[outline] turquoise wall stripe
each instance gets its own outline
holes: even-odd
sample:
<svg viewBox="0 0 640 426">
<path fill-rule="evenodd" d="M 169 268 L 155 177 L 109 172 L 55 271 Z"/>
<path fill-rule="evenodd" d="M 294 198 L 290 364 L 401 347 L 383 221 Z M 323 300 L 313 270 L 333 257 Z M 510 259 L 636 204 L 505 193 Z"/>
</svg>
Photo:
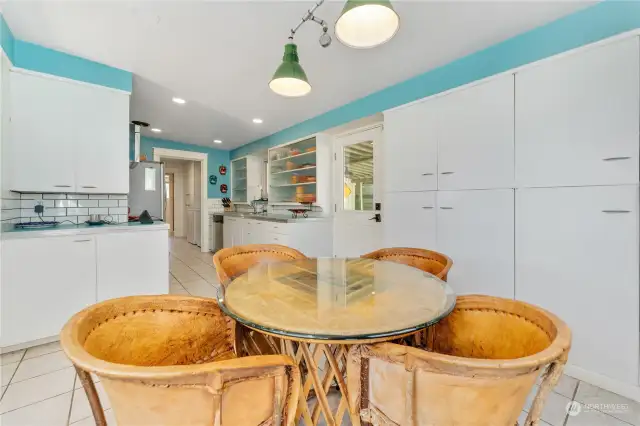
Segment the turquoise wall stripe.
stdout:
<svg viewBox="0 0 640 426">
<path fill-rule="evenodd" d="M 132 92 L 132 73 L 116 68 L 34 44 L 15 39 L 12 63 L 17 67 L 99 85 Z"/>
<path fill-rule="evenodd" d="M 566 51 L 640 27 L 640 1 L 635 0 L 629 1 L 609 0 L 567 16 L 450 63 L 387 88 L 261 139 L 235 149 L 231 153 L 232 160 L 256 151 L 262 150 L 312 134 L 410 102 L 432 95 Z"/>
<path fill-rule="evenodd" d="M 13 62 L 14 48 L 14 43 L 15 39 L 10 29 L 3 16 L 0 13 L 0 45 L 5 53 L 9 59 Z"/>
<path fill-rule="evenodd" d="M 229 183 L 230 169 L 229 165 L 230 161 L 230 152 L 197 145 L 194 145 L 162 139 L 141 136 L 141 140 L 140 153 L 145 155 L 148 160 L 153 161 L 153 148 L 159 148 L 179 150 L 194 152 L 206 153 L 208 164 L 208 176 L 215 175 L 219 178 L 216 185 L 207 185 L 208 198 L 221 198 L 224 196 L 230 196 L 230 192 L 231 188 Z M 130 139 L 130 159 L 133 160 L 134 154 L 134 146 L 133 148 L 134 139 L 132 133 Z M 219 173 L 219 165 L 225 165 L 228 171 L 226 175 L 222 176 Z M 220 192 L 220 184 L 227 184 L 229 191 L 226 195 Z"/>
</svg>

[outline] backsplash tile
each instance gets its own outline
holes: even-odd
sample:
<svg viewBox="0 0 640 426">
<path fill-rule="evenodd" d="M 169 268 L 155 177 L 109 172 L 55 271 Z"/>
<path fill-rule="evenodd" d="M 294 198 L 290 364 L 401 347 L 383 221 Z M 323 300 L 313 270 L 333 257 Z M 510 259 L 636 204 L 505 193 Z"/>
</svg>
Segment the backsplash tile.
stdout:
<svg viewBox="0 0 640 426">
<path fill-rule="evenodd" d="M 1 200 L 0 221 L 3 229 L 12 227 L 15 223 L 44 220 L 70 223 L 83 223 L 89 219 L 89 214 L 99 214 L 106 220 L 121 223 L 128 222 L 128 205 L 127 194 L 32 194 L 8 192 Z M 34 210 L 35 205 L 44 205 L 44 212 L 40 218 Z"/>
</svg>

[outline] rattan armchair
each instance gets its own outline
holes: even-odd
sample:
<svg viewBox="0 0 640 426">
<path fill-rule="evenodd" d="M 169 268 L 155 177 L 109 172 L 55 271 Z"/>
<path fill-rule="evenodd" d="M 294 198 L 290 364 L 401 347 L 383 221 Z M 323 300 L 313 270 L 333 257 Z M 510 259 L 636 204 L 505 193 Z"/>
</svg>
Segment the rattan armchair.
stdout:
<svg viewBox="0 0 640 426">
<path fill-rule="evenodd" d="M 256 357 L 236 358 L 233 348 L 234 340 L 232 323 L 221 313 L 216 300 L 174 295 L 157 296 L 136 296 L 109 300 L 92 306 L 75 315 L 64 327 L 61 334 L 62 348 L 74 364 L 88 396 L 97 426 L 106 426 L 105 418 L 90 373 L 98 375 L 106 391 L 119 426 L 163 425 L 224 426 L 255 426 L 267 424 L 293 425 L 300 384 L 298 368 L 290 357 L 278 355 Z"/>
<path fill-rule="evenodd" d="M 364 255 L 361 257 L 378 260 L 385 260 L 405 264 L 432 274 L 445 281 L 447 280 L 447 274 L 454 263 L 450 258 L 443 254 L 433 251 L 423 249 L 411 248 L 384 248 Z"/>
<path fill-rule="evenodd" d="M 288 261 L 306 259 L 305 255 L 297 250 L 282 245 L 264 244 L 253 244 L 251 245 L 237 246 L 220 250 L 214 254 L 213 261 L 220 284 L 225 285 L 232 279 L 246 272 L 251 267 L 261 262 Z M 239 353 L 249 355 L 264 355 L 282 353 L 279 339 L 258 333 L 239 324 L 236 328 L 236 349 Z"/>
<path fill-rule="evenodd" d="M 543 373 L 542 380 L 525 422 L 526 426 L 537 425 L 545 401 L 561 375 L 570 349 L 571 333 L 567 325 L 554 315 L 535 306 L 513 300 L 484 296 L 460 296 L 452 314 L 428 329 L 428 351 L 390 343 L 354 346 L 350 349 L 347 369 L 350 404 L 355 416 L 363 422 L 379 425 L 515 426 L 528 395 L 540 374 Z"/>
</svg>

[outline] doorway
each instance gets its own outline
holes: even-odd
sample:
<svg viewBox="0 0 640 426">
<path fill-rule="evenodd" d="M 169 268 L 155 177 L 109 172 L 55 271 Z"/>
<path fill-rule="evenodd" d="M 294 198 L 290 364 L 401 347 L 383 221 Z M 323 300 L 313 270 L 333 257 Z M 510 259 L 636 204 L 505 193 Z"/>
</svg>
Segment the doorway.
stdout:
<svg viewBox="0 0 640 426">
<path fill-rule="evenodd" d="M 165 173 L 164 181 L 165 183 L 165 192 L 166 196 L 165 201 L 165 221 L 169 226 L 169 230 L 172 234 L 175 229 L 174 219 L 175 203 L 175 181 L 173 173 Z"/>
<path fill-rule="evenodd" d="M 379 126 L 336 137 L 334 144 L 335 159 L 334 164 L 334 203 L 335 207 L 334 230 L 334 256 L 339 257 L 357 257 L 380 248 L 382 231 L 380 211 L 377 204 L 382 197 L 379 173 L 379 153 L 381 148 L 382 136 L 381 127 Z"/>
</svg>

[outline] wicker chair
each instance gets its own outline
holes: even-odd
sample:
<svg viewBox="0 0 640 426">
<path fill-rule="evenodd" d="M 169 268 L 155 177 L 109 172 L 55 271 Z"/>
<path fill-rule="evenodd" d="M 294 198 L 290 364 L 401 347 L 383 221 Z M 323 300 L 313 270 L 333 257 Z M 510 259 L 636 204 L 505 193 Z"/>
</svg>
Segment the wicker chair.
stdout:
<svg viewBox="0 0 640 426">
<path fill-rule="evenodd" d="M 570 349 L 571 334 L 566 324 L 549 312 L 522 302 L 492 297 L 490 296 L 459 296 L 455 310 L 447 317 L 429 329 L 429 352 L 417 348 L 388 343 L 370 346 L 358 345 L 350 349 L 347 368 L 350 403 L 355 415 L 364 422 L 379 425 L 515 426 L 528 395 L 540 373 L 544 371 L 538 392 L 529 410 L 525 425 L 537 425 L 546 398 L 560 377 Z"/>
<path fill-rule="evenodd" d="M 253 244 L 222 249 L 214 254 L 213 261 L 220 284 L 225 285 L 232 279 L 246 272 L 251 267 L 261 262 L 278 261 L 288 261 L 307 258 L 304 254 L 294 249 L 280 245 L 273 245 Z M 240 355 L 265 355 L 281 353 L 280 343 L 279 339 L 264 335 L 256 332 L 238 324 L 236 328 L 236 349 Z"/>
<path fill-rule="evenodd" d="M 172 295 L 157 296 L 136 296 L 109 300 L 92 306 L 73 316 L 61 331 L 61 343 L 64 351 L 73 362 L 87 394 L 97 426 L 107 425 L 90 373 L 94 373 L 100 378 L 110 400 L 119 426 L 161 425 L 187 425 L 256 426 L 266 424 L 293 425 L 300 385 L 299 371 L 291 358 L 279 355 L 259 357 L 236 358 L 233 349 L 233 327 L 220 310 L 215 299 L 209 299 Z"/>
<path fill-rule="evenodd" d="M 445 255 L 437 252 L 423 249 L 411 248 L 385 248 L 364 255 L 361 257 L 378 260 L 385 260 L 405 264 L 419 269 L 432 274 L 445 281 L 447 280 L 447 274 L 453 264 L 452 260 Z"/>
</svg>

